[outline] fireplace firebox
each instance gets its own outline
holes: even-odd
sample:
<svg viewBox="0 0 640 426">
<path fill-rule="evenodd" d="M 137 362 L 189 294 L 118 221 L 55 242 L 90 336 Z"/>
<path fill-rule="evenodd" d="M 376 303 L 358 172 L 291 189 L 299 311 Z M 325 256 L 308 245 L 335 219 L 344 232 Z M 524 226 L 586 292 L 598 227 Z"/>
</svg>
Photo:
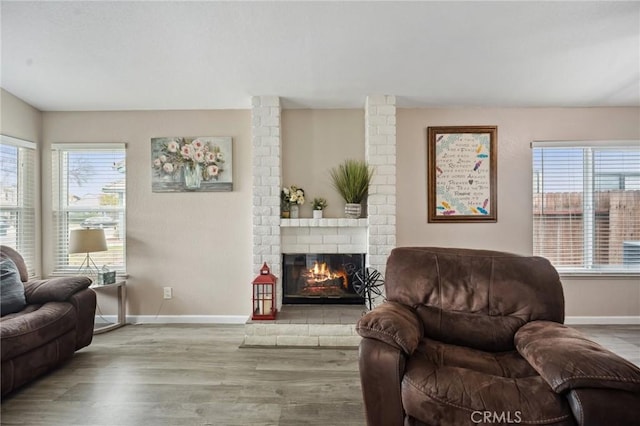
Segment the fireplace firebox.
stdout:
<svg viewBox="0 0 640 426">
<path fill-rule="evenodd" d="M 364 300 L 354 289 L 355 273 L 365 268 L 365 254 L 283 254 L 283 304 L 364 304 Z"/>
</svg>

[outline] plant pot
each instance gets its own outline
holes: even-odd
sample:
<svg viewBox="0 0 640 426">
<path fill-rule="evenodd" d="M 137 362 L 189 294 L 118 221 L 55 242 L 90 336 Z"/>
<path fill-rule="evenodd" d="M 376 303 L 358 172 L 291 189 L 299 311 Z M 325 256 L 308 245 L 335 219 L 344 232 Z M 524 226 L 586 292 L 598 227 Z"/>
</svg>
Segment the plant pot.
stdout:
<svg viewBox="0 0 640 426">
<path fill-rule="evenodd" d="M 313 218 L 316 219 L 322 219 L 323 217 L 323 210 L 313 210 Z"/>
<path fill-rule="evenodd" d="M 297 204 L 293 204 L 290 208 L 290 218 L 293 219 L 298 219 L 299 217 L 299 207 Z"/>
<path fill-rule="evenodd" d="M 361 217 L 362 207 L 360 203 L 346 203 L 345 206 L 345 214 L 347 218 L 354 218 L 356 219 Z"/>
</svg>

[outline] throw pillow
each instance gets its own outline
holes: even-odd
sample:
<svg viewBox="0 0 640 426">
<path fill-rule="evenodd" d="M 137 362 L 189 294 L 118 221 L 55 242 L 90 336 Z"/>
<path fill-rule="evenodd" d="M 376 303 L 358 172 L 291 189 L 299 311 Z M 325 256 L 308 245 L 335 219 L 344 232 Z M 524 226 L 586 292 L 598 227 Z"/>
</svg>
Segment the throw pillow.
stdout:
<svg viewBox="0 0 640 426">
<path fill-rule="evenodd" d="M 18 268 L 10 258 L 2 257 L 0 261 L 0 316 L 21 311 L 26 305 L 24 286 L 20 279 Z"/>
</svg>

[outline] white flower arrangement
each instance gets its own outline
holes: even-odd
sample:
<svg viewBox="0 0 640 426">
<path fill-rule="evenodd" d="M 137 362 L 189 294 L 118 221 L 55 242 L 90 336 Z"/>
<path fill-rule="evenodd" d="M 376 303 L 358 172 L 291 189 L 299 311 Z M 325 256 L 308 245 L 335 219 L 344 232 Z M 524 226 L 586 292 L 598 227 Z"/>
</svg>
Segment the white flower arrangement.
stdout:
<svg viewBox="0 0 640 426">
<path fill-rule="evenodd" d="M 175 138 L 162 146 L 160 150 L 160 155 L 153 160 L 153 167 L 157 174 L 164 175 L 175 175 L 184 167 L 199 168 L 202 179 L 207 180 L 217 180 L 223 171 L 224 158 L 223 154 L 218 146 L 210 146 L 209 142 L 203 141 L 199 138 L 191 140 L 187 138 Z"/>
<path fill-rule="evenodd" d="M 302 205 L 305 201 L 304 190 L 294 185 L 283 188 L 281 192 L 281 201 L 283 205 L 292 204 Z"/>
</svg>

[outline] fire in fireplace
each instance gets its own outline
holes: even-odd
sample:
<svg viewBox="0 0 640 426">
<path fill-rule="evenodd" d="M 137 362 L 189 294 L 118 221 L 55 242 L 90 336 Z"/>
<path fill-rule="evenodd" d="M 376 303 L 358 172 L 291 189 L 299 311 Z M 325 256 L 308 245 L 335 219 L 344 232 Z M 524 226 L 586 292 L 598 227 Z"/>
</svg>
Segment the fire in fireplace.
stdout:
<svg viewBox="0 0 640 426">
<path fill-rule="evenodd" d="M 356 293 L 353 287 L 356 272 L 364 268 L 364 254 L 283 254 L 283 304 L 308 304 L 313 303 L 336 304 L 364 304 L 364 299 Z"/>
</svg>

